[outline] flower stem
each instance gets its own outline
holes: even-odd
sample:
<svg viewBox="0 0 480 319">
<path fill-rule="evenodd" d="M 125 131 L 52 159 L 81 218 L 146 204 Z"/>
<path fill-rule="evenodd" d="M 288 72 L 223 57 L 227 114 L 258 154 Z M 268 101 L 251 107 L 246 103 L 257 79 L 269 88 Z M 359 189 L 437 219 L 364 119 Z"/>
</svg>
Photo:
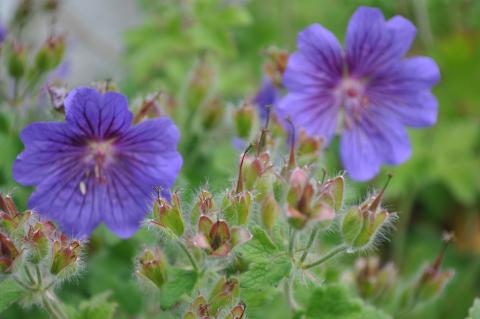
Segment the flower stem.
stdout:
<svg viewBox="0 0 480 319">
<path fill-rule="evenodd" d="M 302 268 L 304 269 L 308 269 L 316 266 L 321 264 L 325 262 L 339 253 L 340 253 L 346 250 L 348 246 L 342 245 L 339 246 L 333 249 L 325 255 L 323 256 L 318 260 L 309 264 L 303 265 Z"/>
<path fill-rule="evenodd" d="M 288 303 L 291 309 L 295 312 L 299 310 L 299 307 L 295 299 L 294 294 L 293 287 L 295 275 L 295 271 L 293 268 L 290 276 L 285 283 L 285 293 L 287 297 Z"/>
<path fill-rule="evenodd" d="M 295 255 L 294 255 L 296 239 L 296 230 L 290 228 L 290 235 L 288 249 L 288 253 L 294 262 L 295 260 Z"/>
<path fill-rule="evenodd" d="M 50 314 L 52 318 L 57 319 L 68 319 L 68 317 L 62 310 L 58 300 L 55 295 L 51 292 L 46 290 L 42 296 L 42 303 L 46 311 Z"/>
<path fill-rule="evenodd" d="M 37 284 L 30 270 L 26 264 L 24 268 L 24 269 L 29 281 L 32 286 L 35 286 Z"/>
<path fill-rule="evenodd" d="M 302 264 L 305 260 L 314 241 L 318 232 L 318 228 L 316 228 L 313 230 L 312 231 L 308 241 L 307 245 L 300 259 L 300 264 Z"/>
<path fill-rule="evenodd" d="M 196 261 L 194 257 L 187 248 L 184 244 L 184 243 L 179 240 L 178 243 L 181 248 L 184 252 L 188 258 L 194 270 L 194 271 L 198 273 L 199 269 Z"/>
<path fill-rule="evenodd" d="M 38 264 L 35 264 L 35 268 L 37 280 L 37 285 L 38 287 L 42 287 L 42 274 L 40 268 Z"/>
</svg>

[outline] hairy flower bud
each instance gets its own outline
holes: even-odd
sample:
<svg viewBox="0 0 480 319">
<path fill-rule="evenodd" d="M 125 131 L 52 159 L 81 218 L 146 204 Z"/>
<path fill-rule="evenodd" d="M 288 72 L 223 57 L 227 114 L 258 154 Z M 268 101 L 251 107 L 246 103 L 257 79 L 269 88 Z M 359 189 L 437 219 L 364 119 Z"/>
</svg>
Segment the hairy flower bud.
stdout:
<svg viewBox="0 0 480 319">
<path fill-rule="evenodd" d="M 193 239 L 192 244 L 197 247 L 204 249 L 209 255 L 216 256 L 227 256 L 233 248 L 251 239 L 251 235 L 246 229 L 235 227 L 230 229 L 227 223 L 223 220 L 218 219 L 215 223 L 207 215 L 203 215 L 199 218 L 198 227 L 198 232 Z"/>
<path fill-rule="evenodd" d="M 448 244 L 453 240 L 453 235 L 449 233 L 445 233 L 443 238 L 444 242 L 437 257 L 433 263 L 425 268 L 422 273 L 417 282 L 416 287 L 416 295 L 418 299 L 417 301 L 427 301 L 440 295 L 443 291 L 445 287 L 454 275 L 454 270 L 442 270 L 441 267 Z"/>
<path fill-rule="evenodd" d="M 235 224 L 242 225 L 247 224 L 252 205 L 253 197 L 252 193 L 248 191 L 243 191 L 239 193 L 228 192 L 223 202 L 222 206 L 224 213 L 228 220 Z"/>
<path fill-rule="evenodd" d="M 224 108 L 219 98 L 215 98 L 208 102 L 202 109 L 201 115 L 202 117 L 201 121 L 202 125 L 205 130 L 211 130 L 217 126 L 220 122 L 224 113 Z"/>
<path fill-rule="evenodd" d="M 66 236 L 62 234 L 59 238 L 54 240 L 52 250 L 52 261 L 50 269 L 50 272 L 55 275 L 59 275 L 62 273 L 66 273 L 70 271 L 75 271 L 80 261 L 80 256 L 82 247 L 80 242 L 77 240 L 69 240 Z"/>
<path fill-rule="evenodd" d="M 250 104 L 243 104 L 241 107 L 235 110 L 233 116 L 234 116 L 234 120 L 237 136 L 243 139 L 248 139 L 251 135 L 257 119 L 256 112 L 254 106 Z"/>
<path fill-rule="evenodd" d="M 390 177 L 385 186 L 377 195 L 370 198 L 360 205 L 352 207 L 347 211 L 343 218 L 341 229 L 342 235 L 345 242 L 352 250 L 362 250 L 367 249 L 374 245 L 378 239 L 384 237 L 384 231 L 388 229 L 397 218 L 396 213 L 391 213 L 381 207 L 381 202 L 386 188 L 390 179 Z"/>
<path fill-rule="evenodd" d="M 55 69 L 60 63 L 63 58 L 65 47 L 65 41 L 64 36 L 58 36 L 52 35 L 48 37 L 48 38 L 41 48 L 40 48 L 35 57 L 35 65 L 38 72 L 43 73 Z"/>
<path fill-rule="evenodd" d="M 211 292 L 208 300 L 210 307 L 209 306 L 210 315 L 215 317 L 220 310 L 225 307 L 229 305 L 237 298 L 238 298 L 240 289 L 239 282 L 236 278 L 229 278 L 221 277 L 217 282 Z"/>
<path fill-rule="evenodd" d="M 145 249 L 142 254 L 138 259 L 137 271 L 136 272 L 139 277 L 153 284 L 159 288 L 163 286 L 167 279 L 167 267 L 168 265 L 165 257 L 158 247 L 155 249 Z"/>
<path fill-rule="evenodd" d="M 260 211 L 262 223 L 267 229 L 272 229 L 276 221 L 280 211 L 280 207 L 279 205 L 275 199 L 273 193 L 272 193 L 264 199 L 263 200 L 260 205 Z"/>
<path fill-rule="evenodd" d="M 179 195 L 175 192 L 172 197 L 172 204 L 161 198 L 157 198 L 154 204 L 153 211 L 153 219 L 151 220 L 151 224 L 161 227 L 170 231 L 176 236 L 181 236 L 184 231 L 184 221 L 182 216 L 182 212 Z"/>
<path fill-rule="evenodd" d="M 240 319 L 244 318 L 245 310 L 246 312 L 246 307 L 245 303 L 241 302 L 234 307 L 233 307 L 229 313 L 224 319 Z"/>
<path fill-rule="evenodd" d="M 341 207 L 343 202 L 344 184 L 343 176 L 339 176 L 323 183 L 313 183 L 310 178 L 306 169 L 296 168 L 290 173 L 289 188 L 287 195 L 287 214 L 289 222 L 292 226 L 298 229 L 304 228 L 308 221 L 325 222 L 329 225 L 335 217 L 336 213 Z"/>
<path fill-rule="evenodd" d="M 357 288 L 360 295 L 365 298 L 369 298 L 385 294 L 393 285 L 397 275 L 395 267 L 391 262 L 381 266 L 379 256 L 374 256 L 372 257 L 362 257 L 358 259 L 355 264 L 355 268 L 354 277 Z"/>
<path fill-rule="evenodd" d="M 12 269 L 16 260 L 20 254 L 18 250 L 15 245 L 10 238 L 0 232 L 0 273 L 9 273 Z"/>
<path fill-rule="evenodd" d="M 209 312 L 210 313 L 209 309 L 210 305 L 209 305 L 207 300 L 202 295 L 198 295 L 194 300 L 190 306 L 188 312 L 184 315 L 183 319 L 199 319 L 210 318 Z"/>
<path fill-rule="evenodd" d="M 25 48 L 21 43 L 17 42 L 13 42 L 13 43 L 8 53 L 7 58 L 7 64 L 8 74 L 14 79 L 18 80 L 24 76 L 26 70 L 27 64 Z"/>
<path fill-rule="evenodd" d="M 24 239 L 25 243 L 29 246 L 29 261 L 35 264 L 37 264 L 43 260 L 47 256 L 49 248 L 49 239 L 50 229 L 49 231 L 50 224 L 45 224 L 41 222 L 36 222 L 34 225 L 29 227 L 27 234 Z"/>
<path fill-rule="evenodd" d="M 19 213 L 15 205 L 11 196 L 9 195 L 3 196 L 0 192 L 0 228 L 5 230 L 8 233 L 14 233 L 18 230 L 23 229 L 23 225 L 29 220 L 31 216 L 31 212 L 27 211 L 23 213 Z"/>
<path fill-rule="evenodd" d="M 216 207 L 215 208 L 215 203 L 212 192 L 211 194 L 207 189 L 203 189 L 197 194 L 197 199 L 192 209 L 191 214 L 192 220 L 195 221 L 201 216 L 199 215 L 211 215 L 214 211 Z"/>
</svg>

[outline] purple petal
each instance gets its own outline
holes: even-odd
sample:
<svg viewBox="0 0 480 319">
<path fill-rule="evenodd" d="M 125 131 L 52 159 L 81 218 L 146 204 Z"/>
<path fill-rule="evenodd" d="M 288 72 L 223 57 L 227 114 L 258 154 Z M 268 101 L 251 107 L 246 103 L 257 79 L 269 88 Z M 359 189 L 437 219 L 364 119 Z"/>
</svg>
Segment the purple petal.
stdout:
<svg viewBox="0 0 480 319">
<path fill-rule="evenodd" d="M 141 222 L 149 210 L 153 200 L 152 194 L 156 186 L 160 186 L 165 190 L 169 189 L 174 183 L 182 164 L 182 158 L 176 150 L 179 138 L 179 132 L 173 123 L 166 118 L 147 120 L 132 128 L 115 143 L 118 152 L 118 161 L 108 169 L 106 199 L 103 220 L 107 226 L 120 237 L 130 237 L 139 227 Z"/>
<path fill-rule="evenodd" d="M 85 177 L 84 170 L 80 165 L 70 165 L 65 167 L 56 174 L 46 179 L 40 184 L 32 195 L 29 201 L 29 207 L 39 212 L 40 214 L 58 222 L 63 232 L 70 236 L 81 238 L 87 237 L 100 222 L 103 210 L 104 192 L 104 186 L 96 183 L 94 177 Z"/>
<path fill-rule="evenodd" d="M 397 16 L 386 22 L 380 9 L 364 7 L 360 7 L 353 15 L 349 23 L 346 36 L 347 58 L 348 69 L 352 77 L 363 77 L 373 75 L 376 71 L 388 69 L 393 64 L 397 63 L 410 47 L 415 37 L 416 31 L 414 25 L 403 17 Z"/>
<path fill-rule="evenodd" d="M 352 179 L 359 181 L 366 181 L 378 174 L 381 164 L 397 165 L 408 159 L 411 155 L 411 148 L 408 135 L 401 123 L 394 119 L 385 117 L 385 115 L 371 110 L 362 116 L 364 117 L 351 127 L 346 127 L 341 138 L 341 158 L 344 166 Z"/>
<path fill-rule="evenodd" d="M 25 150 L 17 156 L 13 166 L 13 176 L 16 181 L 25 185 L 32 185 L 40 183 L 48 177 L 55 176 L 65 167 L 69 167 L 83 155 L 84 149 L 83 142 L 77 139 L 69 130 L 65 123 L 35 123 L 28 126 L 24 129 L 20 135 L 21 140 L 25 146 Z"/>
<path fill-rule="evenodd" d="M 76 134 L 91 139 L 107 139 L 128 129 L 131 124 L 133 115 L 128 109 L 128 103 L 126 97 L 119 93 L 113 92 L 109 92 L 102 94 L 91 88 L 78 88 L 70 92 L 65 100 L 66 120 Z"/>
<path fill-rule="evenodd" d="M 260 118 L 262 122 L 265 122 L 269 113 L 266 107 L 272 107 L 276 104 L 280 97 L 280 92 L 275 86 L 270 79 L 264 78 L 262 85 L 260 89 L 257 94 L 253 100 L 253 102 L 258 108 Z"/>
<path fill-rule="evenodd" d="M 336 98 L 329 94 L 321 95 L 322 92 L 317 92 L 317 94 L 291 93 L 288 94 L 280 101 L 279 108 L 284 114 L 290 117 L 294 125 L 298 129 L 303 129 L 308 135 L 322 137 L 328 141 L 334 136 L 336 128 L 339 109 L 339 104 Z"/>
<path fill-rule="evenodd" d="M 439 81 L 440 75 L 437 64 L 431 59 L 426 57 L 414 57 L 403 61 L 395 67 L 389 70 L 378 74 L 370 81 L 367 94 L 374 104 L 378 104 L 382 111 L 389 116 L 395 116 L 402 124 L 412 127 L 425 127 L 433 125 L 436 121 L 437 116 L 438 104 L 436 99 L 430 92 L 431 87 Z"/>
<path fill-rule="evenodd" d="M 294 53 L 289 57 L 286 70 L 284 74 L 283 81 L 286 88 L 290 91 L 315 91 L 319 89 L 330 89 L 336 86 L 342 75 L 343 63 L 341 46 L 333 34 L 318 24 L 314 24 L 302 31 L 299 35 L 297 43 L 298 51 Z"/>
</svg>

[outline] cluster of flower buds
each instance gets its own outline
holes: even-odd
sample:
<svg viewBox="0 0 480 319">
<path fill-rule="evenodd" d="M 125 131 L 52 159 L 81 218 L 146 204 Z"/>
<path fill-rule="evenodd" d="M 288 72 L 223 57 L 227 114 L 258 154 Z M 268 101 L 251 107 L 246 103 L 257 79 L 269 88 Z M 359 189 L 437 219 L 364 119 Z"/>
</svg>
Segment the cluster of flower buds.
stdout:
<svg viewBox="0 0 480 319">
<path fill-rule="evenodd" d="M 391 178 L 390 175 L 384 187 L 378 194 L 375 194 L 359 205 L 350 208 L 343 217 L 341 228 L 342 235 L 345 243 L 351 251 L 365 250 L 371 248 L 380 240 L 385 236 L 384 232 L 394 223 L 397 218 L 397 214 L 389 212 L 381 206 L 385 190 Z"/>
<path fill-rule="evenodd" d="M 207 301 L 204 296 L 200 295 L 196 297 L 183 317 L 183 319 L 211 319 L 215 318 L 232 319 L 242 319 L 245 313 L 246 307 L 244 303 L 240 302 L 231 308 L 229 308 L 239 296 L 239 281 L 235 278 L 229 278 L 221 277 L 217 282 L 211 291 Z M 218 316 L 223 313 L 224 315 Z"/>
<path fill-rule="evenodd" d="M 198 228 L 198 232 L 192 239 L 192 245 L 206 251 L 208 255 L 220 257 L 228 255 L 233 248 L 246 242 L 252 238 L 251 234 L 247 229 L 239 227 L 230 227 L 225 220 L 218 219 L 217 221 L 212 221 L 206 214 L 199 217 Z"/>
<path fill-rule="evenodd" d="M 18 267 L 15 265 L 18 263 L 28 267 L 28 265 L 37 265 L 42 269 L 49 270 L 47 275 L 64 278 L 74 273 L 78 270 L 81 259 L 82 242 L 74 239 L 70 239 L 58 230 L 52 222 L 39 220 L 37 216 L 30 211 L 20 213 L 15 206 L 10 196 L 4 196 L 0 194 L 0 268 L 2 272 L 15 272 Z"/>
<path fill-rule="evenodd" d="M 326 223 L 328 227 L 331 223 L 341 208 L 343 204 L 344 192 L 344 179 L 341 175 L 323 182 L 314 181 L 310 178 L 310 174 L 306 168 L 297 168 L 291 172 L 288 183 L 287 204 L 287 216 L 290 224 L 297 229 L 301 229 L 305 227 L 309 221 Z"/>
<path fill-rule="evenodd" d="M 354 280 L 359 294 L 364 298 L 370 299 L 384 296 L 394 285 L 397 275 L 397 271 L 392 261 L 382 265 L 378 256 L 372 256 L 370 257 L 361 257 L 356 260 L 354 271 Z"/>
<path fill-rule="evenodd" d="M 137 258 L 137 266 L 136 273 L 138 277 L 144 281 L 152 284 L 159 288 L 166 282 L 167 278 L 167 268 L 168 264 L 165 257 L 159 248 L 151 249 L 146 248 L 141 255 Z"/>
</svg>

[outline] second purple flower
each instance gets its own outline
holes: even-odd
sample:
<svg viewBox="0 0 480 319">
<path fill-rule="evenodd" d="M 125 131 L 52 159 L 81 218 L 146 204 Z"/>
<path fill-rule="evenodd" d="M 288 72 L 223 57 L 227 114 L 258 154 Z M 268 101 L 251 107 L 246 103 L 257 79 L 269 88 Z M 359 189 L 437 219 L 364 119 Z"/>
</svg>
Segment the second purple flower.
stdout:
<svg viewBox="0 0 480 319">
<path fill-rule="evenodd" d="M 430 93 L 432 86 L 439 82 L 440 74 L 436 64 L 431 58 L 423 57 L 403 58 L 415 38 L 416 30 L 412 23 L 398 15 L 387 21 L 379 9 L 360 7 L 353 15 L 348 26 L 345 43 L 346 47 L 345 52 L 332 32 L 317 24 L 311 25 L 299 34 L 297 44 L 298 50 L 290 56 L 283 81 L 289 93 L 280 102 L 279 106 L 292 120 L 296 127 L 304 130 L 308 135 L 321 136 L 329 142 L 337 131 L 342 131 L 340 146 L 343 165 L 353 179 L 361 181 L 370 179 L 378 173 L 382 164 L 398 165 L 408 159 L 411 154 L 411 147 L 405 127 L 426 127 L 435 124 L 437 115 L 437 99 Z"/>
</svg>

